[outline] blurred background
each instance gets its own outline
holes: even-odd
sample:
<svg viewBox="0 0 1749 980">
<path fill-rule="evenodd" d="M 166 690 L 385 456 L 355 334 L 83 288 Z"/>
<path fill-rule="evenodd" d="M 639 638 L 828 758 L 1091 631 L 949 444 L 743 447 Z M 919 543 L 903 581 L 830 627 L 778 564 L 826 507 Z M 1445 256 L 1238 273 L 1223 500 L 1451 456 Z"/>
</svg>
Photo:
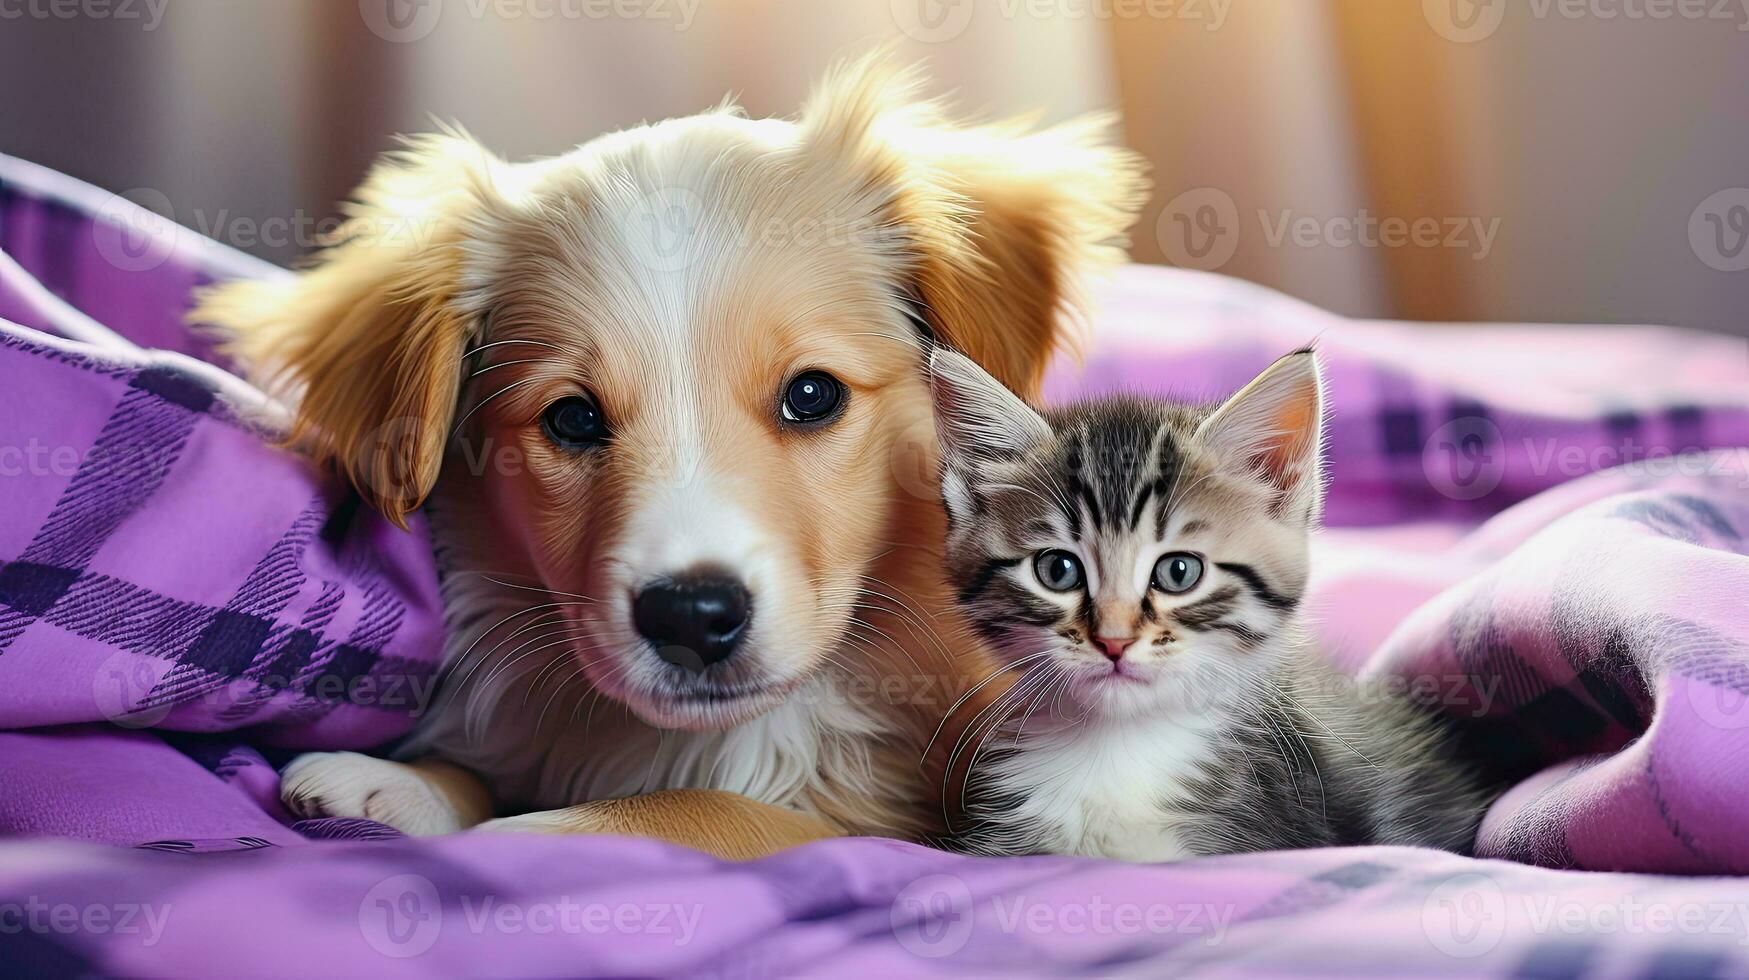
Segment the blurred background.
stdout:
<svg viewBox="0 0 1749 980">
<path fill-rule="evenodd" d="M 284 263 L 313 246 L 341 200 L 393 135 L 456 119 L 494 149 L 513 157 L 556 153 L 605 131 L 706 108 L 733 92 L 752 115 L 790 114 L 829 62 L 891 39 L 899 56 L 926 62 L 939 90 L 975 114 L 1037 110 L 1053 120 L 1104 107 L 1121 110 L 1124 138 L 1152 161 L 1158 190 L 1134 236 L 1134 259 L 1211 269 L 1263 283 L 1346 314 L 1424 320 L 1519 320 L 1671 323 L 1749 334 L 1749 0 L 0 0 L 0 148 L 106 187 L 238 248 Z"/>
</svg>

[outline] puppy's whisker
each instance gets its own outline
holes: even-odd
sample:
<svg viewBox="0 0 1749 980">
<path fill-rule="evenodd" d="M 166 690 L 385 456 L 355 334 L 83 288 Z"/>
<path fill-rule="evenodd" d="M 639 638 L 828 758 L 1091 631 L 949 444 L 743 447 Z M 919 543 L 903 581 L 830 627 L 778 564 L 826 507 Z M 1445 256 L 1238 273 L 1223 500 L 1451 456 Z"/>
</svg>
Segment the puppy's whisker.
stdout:
<svg viewBox="0 0 1749 980">
<path fill-rule="evenodd" d="M 924 765 L 934 744 L 949 721 L 962 705 L 995 679 L 1008 673 L 1021 666 L 1049 656 L 1051 651 L 1047 649 L 998 667 L 992 671 L 975 686 L 960 696 L 949 708 L 924 748 L 919 764 Z"/>
<path fill-rule="evenodd" d="M 963 812 L 966 806 L 967 790 L 978 763 L 985 755 L 989 746 L 1004 725 L 1016 714 L 1036 703 L 1037 697 L 1045 691 L 1054 680 L 1054 676 L 1050 671 L 1052 665 L 1045 665 L 1046 669 L 1027 682 L 1031 687 L 1023 693 L 1010 692 L 1011 697 L 1009 706 L 990 723 L 973 751 L 961 784 L 960 807 Z M 1020 727 L 1024 728 L 1024 716 Z M 1016 684 L 1016 691 L 1022 686 Z"/>
<path fill-rule="evenodd" d="M 527 623 L 501 640 L 476 662 L 475 666 L 487 659 L 507 642 L 539 626 L 546 625 L 555 625 L 565 620 L 564 607 L 582 605 L 574 602 L 554 602 L 532 607 L 506 617 L 481 634 L 455 662 L 445 670 L 444 679 L 447 684 L 449 675 L 461 666 L 485 638 L 509 620 L 525 614 L 542 610 L 552 610 Z M 466 683 L 465 678 L 456 683 Z"/>
<path fill-rule="evenodd" d="M 494 680 L 510 667 L 535 651 L 529 649 L 531 645 L 562 636 L 569 642 L 571 638 L 587 636 L 593 627 L 572 627 L 568 628 L 551 629 L 531 638 L 505 656 L 503 662 L 490 669 L 477 686 L 481 689 L 489 689 Z M 536 650 L 546 648 L 537 646 Z"/>
<path fill-rule="evenodd" d="M 452 439 L 459 433 L 469 418 L 490 402 L 509 391 L 544 379 L 537 377 L 520 380 L 505 386 L 475 405 L 458 420 L 450 435 Z"/>
<path fill-rule="evenodd" d="M 955 766 L 962 753 L 966 749 L 968 741 L 975 739 L 974 754 L 985 738 L 1006 715 L 1004 706 L 1009 699 L 1041 670 L 1050 666 L 1046 663 L 1033 666 L 1006 692 L 994 702 L 974 715 L 966 730 L 956 742 L 944 769 L 942 789 L 943 795 L 943 822 L 951 822 L 945 797 L 950 786 Z M 998 711 L 993 721 L 980 736 L 978 728 L 981 719 L 992 710 Z M 964 803 L 964 783 L 962 783 L 962 808 Z M 969 781 L 971 771 L 969 767 L 965 779 Z"/>
<path fill-rule="evenodd" d="M 508 588 L 547 593 L 552 595 L 570 597 L 592 603 L 600 601 L 593 597 L 577 593 L 573 593 L 547 586 L 536 587 L 522 586 L 499 580 L 490 573 L 481 572 L 476 574 L 495 584 Z"/>
<path fill-rule="evenodd" d="M 537 358 L 527 358 L 496 362 L 473 371 L 467 377 L 471 379 L 492 370 L 503 367 L 527 364 L 547 363 L 547 361 Z"/>
<path fill-rule="evenodd" d="M 563 612 L 553 611 L 536 617 L 509 634 L 480 656 L 468 670 L 469 676 L 477 665 L 486 660 L 506 643 L 534 629 L 560 625 L 563 621 Z M 481 642 L 502 624 L 533 609 L 506 618 L 479 636 L 462 655 L 445 668 L 441 681 L 445 686 L 466 684 L 467 676 L 455 681 L 452 676 L 468 662 Z"/>
<path fill-rule="evenodd" d="M 542 644 L 531 648 L 526 643 L 499 665 L 476 687 L 471 691 L 465 709 L 467 718 L 471 722 L 483 714 L 478 708 L 480 696 L 494 692 L 493 681 L 518 665 L 543 651 L 556 647 L 574 645 L 581 636 L 578 630 L 546 634 L 533 638 L 528 642 Z M 567 659 L 561 654 L 553 659 L 563 662 Z M 499 700 L 505 692 L 497 692 L 496 696 Z M 467 729 L 474 731 L 474 726 L 470 724 Z"/>
<path fill-rule="evenodd" d="M 463 353 L 463 358 L 470 358 L 486 350 L 501 346 L 513 344 L 521 344 L 544 347 L 562 353 L 573 353 L 563 347 L 546 342 L 523 339 L 505 339 L 483 344 Z"/>
</svg>

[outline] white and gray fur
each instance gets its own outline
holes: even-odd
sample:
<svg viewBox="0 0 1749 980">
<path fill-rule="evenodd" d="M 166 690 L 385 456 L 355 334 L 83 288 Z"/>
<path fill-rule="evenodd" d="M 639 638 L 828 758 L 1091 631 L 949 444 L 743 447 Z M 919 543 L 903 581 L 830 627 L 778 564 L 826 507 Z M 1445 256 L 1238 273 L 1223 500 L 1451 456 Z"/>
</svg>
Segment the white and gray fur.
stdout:
<svg viewBox="0 0 1749 980">
<path fill-rule="evenodd" d="M 1302 618 L 1310 539 L 1321 510 L 1323 397 L 1318 360 L 1309 350 L 1288 355 L 1218 408 L 1120 396 L 1038 413 L 957 353 L 937 352 L 931 365 L 942 453 L 942 491 L 951 521 L 947 553 L 951 577 L 973 624 L 1001 653 L 1015 686 L 975 722 L 955 752 L 972 762 L 950 845 L 985 854 L 1066 853 L 1155 861 L 1211 854 L 1330 845 L 1384 843 L 1468 850 L 1488 795 L 1454 756 L 1443 728 L 1417 706 L 1336 673 L 1319 659 Z M 1151 585 L 1154 562 L 1175 552 L 1198 556 L 1205 566 L 1199 583 L 1180 595 Z M 1055 548 L 1077 556 L 1085 574 L 1080 589 L 1053 592 L 1034 569 L 1035 556 Z M 1115 661 L 1095 642 L 1134 639 Z"/>
</svg>

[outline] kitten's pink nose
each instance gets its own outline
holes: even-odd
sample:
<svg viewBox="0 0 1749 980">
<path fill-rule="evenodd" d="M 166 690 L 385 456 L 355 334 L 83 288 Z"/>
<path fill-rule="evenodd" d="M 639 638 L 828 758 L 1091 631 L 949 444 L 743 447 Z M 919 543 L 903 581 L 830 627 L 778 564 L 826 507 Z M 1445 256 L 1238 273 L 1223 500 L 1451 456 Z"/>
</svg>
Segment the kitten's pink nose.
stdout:
<svg viewBox="0 0 1749 980">
<path fill-rule="evenodd" d="M 1120 638 L 1115 638 L 1100 636 L 1095 640 L 1103 650 L 1106 657 L 1113 662 L 1120 661 L 1125 652 L 1135 641 L 1136 637 Z"/>
</svg>

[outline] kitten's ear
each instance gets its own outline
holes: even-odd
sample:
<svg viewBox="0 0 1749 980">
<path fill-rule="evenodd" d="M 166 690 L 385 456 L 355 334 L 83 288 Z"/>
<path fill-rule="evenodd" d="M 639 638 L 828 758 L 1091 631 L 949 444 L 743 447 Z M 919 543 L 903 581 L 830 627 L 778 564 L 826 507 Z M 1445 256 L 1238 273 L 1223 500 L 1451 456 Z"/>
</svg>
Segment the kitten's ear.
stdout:
<svg viewBox="0 0 1749 980">
<path fill-rule="evenodd" d="M 1052 434 L 1048 423 L 1038 413 L 967 356 L 940 347 L 931 353 L 929 371 L 939 438 L 944 455 L 972 464 L 980 460 L 1001 460 L 1029 452 Z"/>
<path fill-rule="evenodd" d="M 967 356 L 941 347 L 931 353 L 929 371 L 941 457 L 942 491 L 950 516 L 961 521 L 971 512 L 971 484 L 980 465 L 1015 458 L 1033 450 L 1051 436 L 1051 428 L 1044 418 Z"/>
<path fill-rule="evenodd" d="M 1252 467 L 1278 493 L 1277 511 L 1315 519 L 1321 503 L 1323 482 L 1321 451 L 1324 403 L 1321 370 L 1316 354 L 1307 348 L 1281 358 L 1217 409 L 1198 429 L 1195 438 L 1216 451 Z"/>
</svg>

